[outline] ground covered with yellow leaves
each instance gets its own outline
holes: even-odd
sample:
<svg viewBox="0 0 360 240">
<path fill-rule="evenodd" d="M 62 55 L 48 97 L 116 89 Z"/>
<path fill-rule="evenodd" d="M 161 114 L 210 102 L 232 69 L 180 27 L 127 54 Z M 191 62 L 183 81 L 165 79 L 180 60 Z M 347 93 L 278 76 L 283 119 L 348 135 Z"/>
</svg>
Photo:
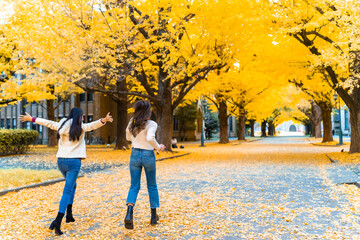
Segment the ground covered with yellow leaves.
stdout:
<svg viewBox="0 0 360 240">
<path fill-rule="evenodd" d="M 109 168 L 98 172 L 86 173 L 84 177 L 79 178 L 76 196 L 73 208 L 76 222 L 70 224 L 63 221 L 62 228 L 65 233 L 62 237 L 55 237 L 53 232 L 46 230 L 56 215 L 64 183 L 33 189 L 28 189 L 15 193 L 9 193 L 1 197 L 0 222 L 0 239 L 187 239 L 360 239 L 360 217 L 355 208 L 354 194 L 349 193 L 350 186 L 339 184 L 346 180 L 348 173 L 343 169 L 344 180 L 338 173 L 337 165 L 331 163 L 325 154 L 338 151 L 336 147 L 328 148 L 313 146 L 305 138 L 268 138 L 249 143 L 232 142 L 226 145 L 211 143 L 202 149 L 197 144 L 185 144 L 184 152 L 191 152 L 187 156 L 157 162 L 158 185 L 160 196 L 160 224 L 154 227 L 149 224 L 150 212 L 144 177 L 134 214 L 135 220 L 135 230 L 128 230 L 123 227 L 123 219 L 126 211 L 125 202 L 130 181 L 130 174 L 124 158 L 124 165 Z M 99 160 L 107 157 L 103 149 L 92 150 L 88 149 L 89 159 L 98 155 Z"/>
</svg>

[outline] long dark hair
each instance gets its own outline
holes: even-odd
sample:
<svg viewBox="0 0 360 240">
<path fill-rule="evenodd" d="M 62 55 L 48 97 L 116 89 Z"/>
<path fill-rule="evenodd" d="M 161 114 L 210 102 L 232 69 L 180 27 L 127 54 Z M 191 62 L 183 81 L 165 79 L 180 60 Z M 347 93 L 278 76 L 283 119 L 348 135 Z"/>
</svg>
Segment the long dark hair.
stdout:
<svg viewBox="0 0 360 240">
<path fill-rule="evenodd" d="M 134 106 L 135 110 L 133 118 L 131 120 L 130 127 L 129 125 L 129 130 L 134 137 L 136 137 L 141 130 L 145 129 L 145 126 L 147 121 L 151 116 L 151 106 L 149 102 L 147 101 L 141 100 L 137 102 L 136 102 Z"/>
<path fill-rule="evenodd" d="M 70 141 L 77 141 L 79 140 L 82 133 L 83 132 L 81 124 L 82 122 L 83 111 L 79 108 L 72 108 L 69 115 L 65 121 L 62 124 L 58 130 L 57 135 L 57 139 L 60 139 L 60 135 L 59 133 L 60 129 L 64 126 L 65 123 L 71 119 L 72 119 L 72 123 L 70 128 L 69 135 Z"/>
</svg>

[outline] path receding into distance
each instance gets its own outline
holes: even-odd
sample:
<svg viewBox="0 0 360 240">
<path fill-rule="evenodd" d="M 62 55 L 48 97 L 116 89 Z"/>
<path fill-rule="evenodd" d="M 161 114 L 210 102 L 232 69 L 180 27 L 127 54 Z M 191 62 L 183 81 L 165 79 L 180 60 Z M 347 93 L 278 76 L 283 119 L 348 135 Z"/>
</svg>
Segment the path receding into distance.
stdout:
<svg viewBox="0 0 360 240">
<path fill-rule="evenodd" d="M 305 138 L 293 137 L 280 137 L 265 139 L 249 143 L 232 143 L 225 145 L 210 143 L 204 148 L 199 148 L 197 144 L 185 146 L 186 151 L 191 152 L 189 156 L 157 162 L 158 185 L 160 193 L 160 224 L 155 227 L 149 225 L 150 213 L 145 180 L 144 178 L 135 211 L 135 229 L 131 231 L 124 228 L 122 223 L 125 212 L 125 202 L 130 180 L 127 166 L 117 167 L 100 172 L 88 174 L 83 178 L 79 179 L 74 207 L 75 224 L 63 223 L 62 228 L 65 233 L 62 239 L 129 239 L 144 239 L 154 237 L 161 239 L 204 239 L 208 238 L 223 239 L 332 239 L 360 239 L 360 216 L 353 210 L 354 206 L 345 190 L 348 186 L 339 183 L 358 180 L 358 176 L 346 167 L 331 163 L 325 154 L 334 151 L 340 151 L 342 148 L 313 146 Z M 50 186 L 24 190 L 17 193 L 11 193 L 1 197 L 0 222 L 0 239 L 58 239 L 46 229 L 56 215 L 63 183 Z"/>
</svg>

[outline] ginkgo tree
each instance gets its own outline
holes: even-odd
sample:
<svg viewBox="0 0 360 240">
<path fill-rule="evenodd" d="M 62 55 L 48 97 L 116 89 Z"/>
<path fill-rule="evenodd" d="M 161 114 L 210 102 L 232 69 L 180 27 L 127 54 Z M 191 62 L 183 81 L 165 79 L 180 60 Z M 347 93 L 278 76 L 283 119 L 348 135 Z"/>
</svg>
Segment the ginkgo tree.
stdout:
<svg viewBox="0 0 360 240">
<path fill-rule="evenodd" d="M 323 142 L 329 142 L 333 141 L 332 130 L 332 120 L 331 116 L 333 107 L 333 99 L 332 101 L 333 92 L 332 88 L 327 84 L 323 74 L 321 69 L 320 72 L 317 71 L 310 73 L 302 78 L 301 77 L 288 80 L 300 89 L 306 94 L 320 107 L 321 111 L 322 118 L 323 124 Z"/>
<path fill-rule="evenodd" d="M 19 51 L 17 48 L 16 42 L 8 36 L 2 31 L 0 31 L 0 90 L 0 105 L 4 105 L 18 101 L 19 98 L 21 98 L 21 94 L 18 93 L 12 94 L 8 92 L 6 87 L 7 85 L 6 83 L 11 80 L 14 76 L 16 72 L 16 66 L 19 61 Z"/>
<path fill-rule="evenodd" d="M 248 36 L 245 25 L 237 24 L 238 20 L 245 22 L 256 15 L 256 4 L 251 1 L 238 2 L 228 1 L 197 1 L 191 2 L 183 0 L 175 1 L 119 1 L 111 0 L 99 2 L 54 0 L 50 1 L 40 0 L 27 1 L 17 0 L 18 10 L 14 21 L 19 26 L 15 30 L 22 33 L 22 39 L 28 39 L 24 43 L 37 60 L 45 65 L 49 72 L 60 72 L 68 77 L 70 81 L 78 83 L 79 80 L 84 80 L 81 86 L 85 88 L 96 86 L 93 90 L 116 95 L 134 96 L 149 99 L 153 104 L 157 120 L 160 126 L 158 139 L 169 148 L 172 134 L 172 115 L 174 110 L 184 99 L 187 94 L 212 71 L 224 68 L 240 44 L 242 37 Z M 253 14 L 241 14 L 245 9 Z M 88 84 L 91 79 L 93 84 Z"/>
<path fill-rule="evenodd" d="M 281 0 L 267 2 L 269 14 L 273 15 L 273 22 L 274 30 L 279 34 L 286 35 L 298 41 L 299 46 L 305 46 L 313 56 L 311 64 L 316 67 L 322 67 L 325 71 L 325 76 L 330 86 L 335 90 L 345 103 L 349 109 L 350 113 L 351 133 L 351 138 L 350 153 L 360 152 L 360 101 L 359 68 L 360 44 L 359 40 L 360 14 L 360 6 L 358 2 L 354 0 L 346 1 L 323 1 L 317 0 L 305 1 Z"/>
</svg>

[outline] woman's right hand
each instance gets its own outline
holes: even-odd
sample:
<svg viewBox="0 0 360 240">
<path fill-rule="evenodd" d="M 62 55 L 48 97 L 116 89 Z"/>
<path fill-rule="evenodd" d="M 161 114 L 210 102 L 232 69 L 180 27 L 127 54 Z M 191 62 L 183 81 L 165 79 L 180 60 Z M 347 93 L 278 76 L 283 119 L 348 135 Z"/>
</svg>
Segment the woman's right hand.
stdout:
<svg viewBox="0 0 360 240">
<path fill-rule="evenodd" d="M 166 146 L 162 144 L 160 144 L 160 151 L 164 151 L 166 148 Z"/>
<path fill-rule="evenodd" d="M 19 115 L 19 119 L 21 122 L 32 121 L 32 119 L 31 115 L 30 115 L 26 112 L 24 113 L 27 115 Z"/>
</svg>

